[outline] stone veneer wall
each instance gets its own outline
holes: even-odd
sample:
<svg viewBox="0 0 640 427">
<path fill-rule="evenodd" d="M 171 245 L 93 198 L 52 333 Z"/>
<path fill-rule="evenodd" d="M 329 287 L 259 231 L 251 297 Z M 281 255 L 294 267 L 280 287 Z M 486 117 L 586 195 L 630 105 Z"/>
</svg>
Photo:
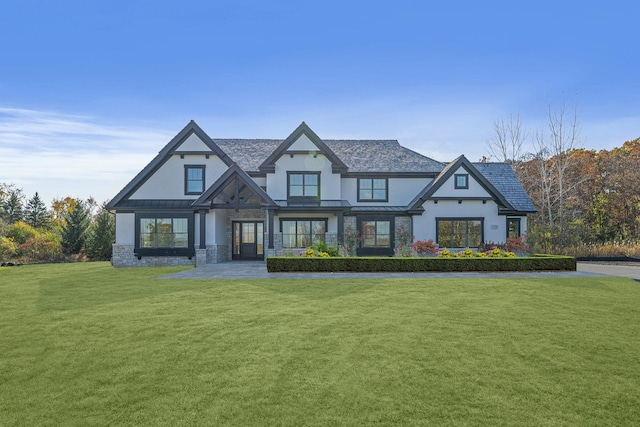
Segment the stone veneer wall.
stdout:
<svg viewBox="0 0 640 427">
<path fill-rule="evenodd" d="M 207 245 L 206 253 L 207 253 L 206 261 L 208 264 L 229 261 L 231 260 L 230 255 L 231 255 L 231 251 L 228 245 Z"/>
<path fill-rule="evenodd" d="M 396 238 L 394 243 L 394 247 L 398 248 L 398 241 L 397 236 L 398 232 L 401 227 L 409 231 L 410 235 L 413 235 L 411 226 L 412 224 L 411 217 L 407 216 L 396 216 L 395 219 L 395 232 Z"/>
<path fill-rule="evenodd" d="M 196 257 L 189 259 L 186 257 L 176 257 L 164 256 L 160 257 L 148 256 L 138 259 L 134 254 L 134 245 L 118 245 L 114 244 L 111 262 L 114 267 L 136 267 L 159 266 L 194 266 L 196 263 Z"/>
<path fill-rule="evenodd" d="M 357 230 L 357 218 L 354 216 L 345 216 L 343 222 L 345 231 L 349 229 L 356 230 Z"/>
</svg>

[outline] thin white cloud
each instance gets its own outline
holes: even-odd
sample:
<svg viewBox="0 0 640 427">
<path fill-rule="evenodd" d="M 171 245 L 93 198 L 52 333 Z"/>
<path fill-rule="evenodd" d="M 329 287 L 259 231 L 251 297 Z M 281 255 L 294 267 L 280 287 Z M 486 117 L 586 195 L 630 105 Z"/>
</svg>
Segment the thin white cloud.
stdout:
<svg viewBox="0 0 640 427">
<path fill-rule="evenodd" d="M 26 109 L 0 107 L 0 182 L 16 184 L 29 197 L 37 191 L 49 203 L 53 198 L 67 196 L 85 198 L 92 196 L 101 201 L 108 199 L 117 193 L 139 170 L 143 168 L 172 136 L 170 132 L 161 132 L 155 129 L 129 128 L 122 126 L 111 126 L 99 123 L 92 117 Z"/>
</svg>

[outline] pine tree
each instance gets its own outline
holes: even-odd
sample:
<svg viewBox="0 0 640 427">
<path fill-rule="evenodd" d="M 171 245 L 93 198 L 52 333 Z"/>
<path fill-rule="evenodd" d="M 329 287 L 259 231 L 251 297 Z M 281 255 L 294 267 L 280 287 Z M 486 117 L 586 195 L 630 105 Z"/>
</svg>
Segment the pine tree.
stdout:
<svg viewBox="0 0 640 427">
<path fill-rule="evenodd" d="M 24 196 L 21 189 L 17 189 L 11 185 L 6 187 L 2 194 L 0 210 L 2 215 L 7 223 L 12 224 L 22 220 L 24 215 L 23 206 L 23 202 Z"/>
<path fill-rule="evenodd" d="M 112 245 L 115 240 L 115 222 L 113 214 L 103 208 L 96 217 L 90 229 L 86 245 L 87 251 L 87 256 L 92 259 L 101 260 L 110 260 L 112 253 Z"/>
<path fill-rule="evenodd" d="M 25 211 L 24 220 L 30 225 L 35 228 L 43 228 L 47 227 L 50 223 L 50 216 L 48 211 L 45 205 L 42 200 L 36 192 L 32 198 L 28 202 Z"/>
<path fill-rule="evenodd" d="M 62 244 L 63 248 L 71 253 L 79 253 L 85 246 L 87 233 L 90 223 L 87 210 L 82 202 L 80 200 L 69 213 L 65 214 L 65 223 L 62 227 Z"/>
</svg>

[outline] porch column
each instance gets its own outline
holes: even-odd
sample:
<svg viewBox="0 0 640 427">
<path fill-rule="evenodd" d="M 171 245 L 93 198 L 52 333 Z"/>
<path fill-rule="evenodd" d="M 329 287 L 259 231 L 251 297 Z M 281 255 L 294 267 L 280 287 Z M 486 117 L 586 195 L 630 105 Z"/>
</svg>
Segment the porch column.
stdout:
<svg viewBox="0 0 640 427">
<path fill-rule="evenodd" d="M 199 210 L 198 213 L 199 213 L 200 225 L 200 234 L 199 249 L 206 249 L 206 218 L 207 210 Z"/>
<path fill-rule="evenodd" d="M 268 249 L 274 249 L 274 213 L 273 209 L 268 209 L 268 228 L 269 232 L 268 245 Z"/>
<path fill-rule="evenodd" d="M 337 220 L 337 229 L 338 237 L 337 235 L 338 244 L 342 245 L 344 242 L 344 213 L 342 212 L 338 212 L 337 214 L 336 212 Z"/>
</svg>

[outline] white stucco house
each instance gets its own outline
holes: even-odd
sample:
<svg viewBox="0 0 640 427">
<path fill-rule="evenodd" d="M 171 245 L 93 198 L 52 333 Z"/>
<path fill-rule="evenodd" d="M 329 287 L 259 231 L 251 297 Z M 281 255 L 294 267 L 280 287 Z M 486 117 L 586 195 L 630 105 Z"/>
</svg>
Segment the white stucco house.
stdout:
<svg viewBox="0 0 640 427">
<path fill-rule="evenodd" d="M 525 232 L 528 213 L 535 212 L 535 208 L 510 166 L 503 163 L 473 163 L 461 156 L 446 165 L 404 147 L 394 140 L 323 140 L 303 122 L 285 140 L 263 139 L 212 139 L 192 120 L 188 125 L 173 138 L 145 168 L 106 205 L 116 215 L 116 234 L 112 262 L 114 266 L 195 265 L 234 260 L 262 260 L 266 257 L 305 248 L 318 241 L 336 244 L 343 243 L 345 230 L 358 232 L 361 238 L 357 254 L 391 256 L 396 245 L 396 233 L 402 227 L 420 240 L 434 239 L 442 248 L 473 248 L 486 241 L 502 242 Z"/>
</svg>

